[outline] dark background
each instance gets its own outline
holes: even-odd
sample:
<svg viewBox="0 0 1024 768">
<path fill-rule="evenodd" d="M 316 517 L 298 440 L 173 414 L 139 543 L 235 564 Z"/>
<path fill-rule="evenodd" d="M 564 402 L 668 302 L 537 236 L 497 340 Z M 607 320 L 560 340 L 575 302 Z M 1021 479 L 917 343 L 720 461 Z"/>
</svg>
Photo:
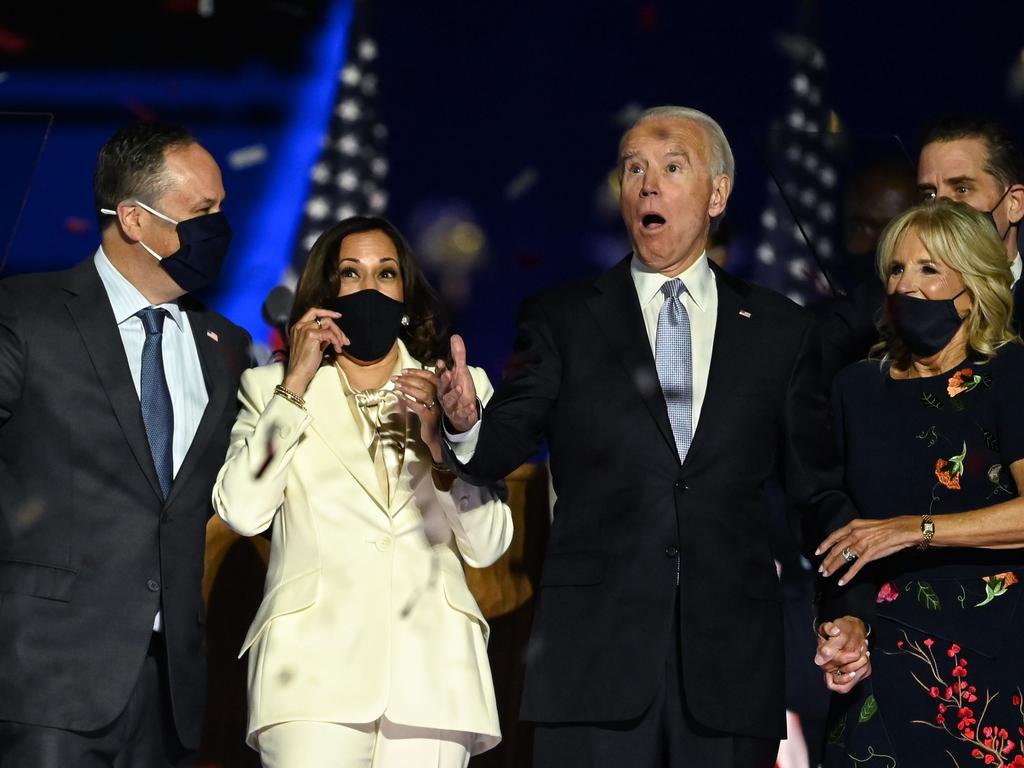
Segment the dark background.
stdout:
<svg viewBox="0 0 1024 768">
<path fill-rule="evenodd" d="M 767 188 L 763 139 L 788 111 L 795 65 L 779 47 L 780 35 L 804 34 L 816 41 L 824 55 L 823 100 L 849 134 L 897 135 L 914 158 L 922 122 L 949 111 L 993 115 L 1024 131 L 1024 9 L 1016 2 L 850 2 L 810 3 L 562 2 L 531 0 L 472 2 L 369 2 L 354 9 L 351 0 L 309 2 L 216 0 L 208 17 L 196 0 L 124 3 L 9 3 L 0 13 L 0 112 L 43 114 L 1 118 L 0 275 L 66 267 L 91 254 L 99 240 L 91 203 L 91 172 L 98 146 L 120 125 L 140 118 L 187 123 L 221 163 L 229 196 L 226 210 L 237 234 L 223 280 L 207 299 L 262 340 L 270 338 L 258 311 L 267 292 L 280 281 L 290 260 L 306 194 L 306 180 L 330 111 L 347 31 L 356 15 L 378 41 L 379 113 L 388 129 L 388 214 L 425 253 L 430 229 L 447 216 L 470 227 L 477 239 L 465 266 L 454 270 L 444 253 L 424 261 L 452 301 L 455 326 L 467 336 L 471 356 L 497 375 L 510 344 L 516 307 L 524 296 L 544 286 L 586 275 L 624 255 L 627 248 L 608 187 L 618 139 L 632 110 L 662 103 L 693 105 L 718 118 L 733 144 L 739 170 L 727 220 L 734 252 L 728 268 L 772 284 L 754 258 Z"/>
</svg>

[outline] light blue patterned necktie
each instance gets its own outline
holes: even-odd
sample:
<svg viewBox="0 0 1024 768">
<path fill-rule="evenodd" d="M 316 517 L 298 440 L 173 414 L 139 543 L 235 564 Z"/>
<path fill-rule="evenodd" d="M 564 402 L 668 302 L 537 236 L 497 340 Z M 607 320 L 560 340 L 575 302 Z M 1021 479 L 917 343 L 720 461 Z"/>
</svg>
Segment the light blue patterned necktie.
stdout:
<svg viewBox="0 0 1024 768">
<path fill-rule="evenodd" d="M 151 307 L 135 313 L 142 321 L 146 334 L 142 355 L 140 396 L 143 419 L 157 475 L 165 500 L 169 494 L 173 478 L 173 409 L 164 370 L 162 351 L 162 333 L 164 320 L 168 313 L 163 309 Z"/>
<path fill-rule="evenodd" d="M 691 332 L 688 314 L 679 297 L 687 290 L 680 279 L 676 278 L 665 282 L 660 290 L 666 297 L 659 314 L 655 348 L 656 367 L 664 396 L 680 462 L 684 461 L 692 440 L 693 424 L 693 398 Z"/>
</svg>

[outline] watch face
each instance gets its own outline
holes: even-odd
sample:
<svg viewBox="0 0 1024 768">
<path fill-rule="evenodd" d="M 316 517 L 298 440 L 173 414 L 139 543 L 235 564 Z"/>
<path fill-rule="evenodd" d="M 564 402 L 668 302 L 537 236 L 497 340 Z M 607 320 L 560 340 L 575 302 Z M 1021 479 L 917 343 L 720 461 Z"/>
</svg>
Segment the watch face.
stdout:
<svg viewBox="0 0 1024 768">
<path fill-rule="evenodd" d="M 923 522 L 922 525 L 922 531 L 925 536 L 931 537 L 934 533 L 934 529 L 935 527 L 933 522 Z"/>
</svg>

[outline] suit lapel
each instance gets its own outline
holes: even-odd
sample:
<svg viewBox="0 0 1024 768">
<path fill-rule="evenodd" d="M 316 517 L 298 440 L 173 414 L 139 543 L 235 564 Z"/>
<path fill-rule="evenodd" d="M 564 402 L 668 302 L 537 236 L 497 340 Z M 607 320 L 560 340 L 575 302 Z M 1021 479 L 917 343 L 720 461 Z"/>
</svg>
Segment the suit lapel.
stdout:
<svg viewBox="0 0 1024 768">
<path fill-rule="evenodd" d="M 712 264 L 718 300 L 718 306 L 712 353 L 707 385 L 699 419 L 684 466 L 690 463 L 692 457 L 699 454 L 703 446 L 714 437 L 715 430 L 714 425 L 730 418 L 728 411 L 730 398 L 734 384 L 743 373 L 739 366 L 745 356 L 740 352 L 745 345 L 752 319 L 739 313 L 746 310 L 734 279 Z"/>
<path fill-rule="evenodd" d="M 419 438 L 419 424 L 408 411 L 405 421 L 405 435 L 402 467 L 390 503 L 389 514 L 393 516 L 406 504 L 412 495 L 415 487 L 430 470 L 430 466 L 427 462 L 418 460 L 415 451 L 415 447 Z M 411 368 L 422 368 L 423 364 L 410 355 L 404 344 L 399 340 L 400 365 L 402 369 Z"/>
<path fill-rule="evenodd" d="M 364 490 L 384 512 L 388 513 L 388 505 L 383 496 L 369 452 L 363 442 L 363 438 L 346 401 L 346 397 L 338 372 L 333 365 L 320 368 L 310 383 L 304 396 L 307 411 L 313 419 L 311 427 L 347 469 Z"/>
<path fill-rule="evenodd" d="M 131 375 L 123 345 L 110 302 L 93 262 L 90 258 L 71 271 L 66 289 L 71 293 L 66 305 L 92 361 L 99 380 L 105 390 L 113 411 L 139 466 L 158 498 L 162 499 L 162 493 L 155 469 L 142 417 L 140 402 Z"/>
<path fill-rule="evenodd" d="M 231 377 L 219 348 L 219 342 L 212 339 L 208 334 L 208 314 L 206 310 L 182 306 L 188 319 L 200 362 L 208 395 L 208 401 L 192 441 L 172 485 L 166 505 L 173 503 L 195 470 L 226 406 L 227 398 L 237 394 L 228 390 Z"/>
<path fill-rule="evenodd" d="M 629 267 L 630 256 L 599 277 L 594 284 L 598 292 L 586 301 L 601 332 L 626 371 L 628 378 L 649 411 L 664 439 L 675 454 L 676 448 L 654 360 Z"/>
</svg>

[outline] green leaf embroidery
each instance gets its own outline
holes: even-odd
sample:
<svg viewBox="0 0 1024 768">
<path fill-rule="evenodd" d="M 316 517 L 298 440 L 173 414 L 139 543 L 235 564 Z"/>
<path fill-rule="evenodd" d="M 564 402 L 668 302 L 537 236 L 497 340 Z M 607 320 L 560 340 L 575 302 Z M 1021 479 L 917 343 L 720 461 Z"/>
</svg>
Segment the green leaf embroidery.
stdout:
<svg viewBox="0 0 1024 768">
<path fill-rule="evenodd" d="M 942 405 L 940 401 L 934 396 L 929 393 L 922 393 L 921 399 L 926 406 L 937 409 L 941 409 Z"/>
<path fill-rule="evenodd" d="M 965 440 L 962 446 L 962 452 L 956 456 L 950 457 L 949 462 L 951 466 L 950 471 L 953 476 L 958 476 L 963 474 L 963 464 L 967 451 Z"/>
<path fill-rule="evenodd" d="M 840 744 L 846 729 L 846 719 L 845 715 L 838 717 L 829 730 L 827 736 L 828 743 L 833 744 Z"/>
<path fill-rule="evenodd" d="M 994 578 L 990 581 L 986 581 L 986 596 L 982 601 L 975 605 L 975 607 L 981 607 L 989 603 L 997 597 L 1006 593 L 1007 589 L 1004 580 Z"/>
<path fill-rule="evenodd" d="M 941 610 L 940 600 L 932 587 L 928 582 L 919 581 L 917 594 L 918 602 L 922 604 L 927 610 Z"/>
<path fill-rule="evenodd" d="M 877 713 L 878 707 L 876 699 L 873 695 L 869 695 L 862 706 L 858 718 L 859 723 L 864 723 L 868 721 Z"/>
</svg>

